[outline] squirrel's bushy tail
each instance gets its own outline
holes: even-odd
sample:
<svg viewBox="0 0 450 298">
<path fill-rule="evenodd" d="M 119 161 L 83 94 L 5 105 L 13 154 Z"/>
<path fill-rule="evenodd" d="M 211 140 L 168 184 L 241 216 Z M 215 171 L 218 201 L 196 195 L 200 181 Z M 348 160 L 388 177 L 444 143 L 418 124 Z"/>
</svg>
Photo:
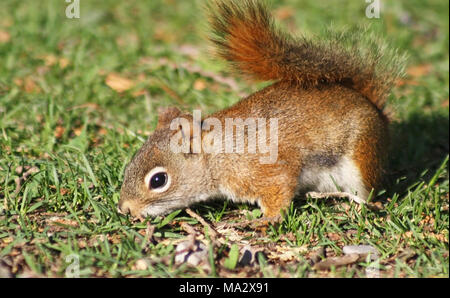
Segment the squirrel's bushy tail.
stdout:
<svg viewBox="0 0 450 298">
<path fill-rule="evenodd" d="M 366 30 L 362 32 L 347 31 L 339 34 L 330 32 L 325 39 L 310 40 L 305 38 L 296 39 L 276 28 L 273 18 L 266 7 L 261 1 L 253 0 L 215 0 L 209 5 L 210 21 L 213 32 L 212 40 L 217 46 L 219 55 L 225 59 L 233 63 L 237 70 L 248 77 L 259 80 L 278 80 L 291 81 L 302 86 L 307 87 L 330 83 L 338 83 L 354 89 L 366 97 L 381 110 L 394 83 L 403 70 L 403 59 L 397 57 L 395 52 L 385 47 Z M 362 45 L 362 41 L 367 41 L 368 45 Z"/>
</svg>

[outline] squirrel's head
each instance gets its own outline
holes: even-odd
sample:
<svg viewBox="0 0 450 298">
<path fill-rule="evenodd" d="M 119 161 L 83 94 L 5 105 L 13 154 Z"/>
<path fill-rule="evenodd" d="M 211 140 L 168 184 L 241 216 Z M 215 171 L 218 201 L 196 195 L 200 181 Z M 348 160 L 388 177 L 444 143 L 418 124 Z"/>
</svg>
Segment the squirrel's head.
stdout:
<svg viewBox="0 0 450 298">
<path fill-rule="evenodd" d="M 192 203 L 206 199 L 206 194 L 211 187 L 211 181 L 204 154 L 177 152 L 174 148 L 173 140 L 192 141 L 190 131 L 183 131 L 183 127 L 175 125 L 173 121 L 180 119 L 188 119 L 192 125 L 192 116 L 188 114 L 182 114 L 177 108 L 167 108 L 159 111 L 157 128 L 135 155 L 126 168 L 119 201 L 119 212 L 125 214 L 129 213 L 134 217 L 142 218 L 146 216 L 156 216 L 165 214 L 175 209 L 186 207 Z"/>
</svg>

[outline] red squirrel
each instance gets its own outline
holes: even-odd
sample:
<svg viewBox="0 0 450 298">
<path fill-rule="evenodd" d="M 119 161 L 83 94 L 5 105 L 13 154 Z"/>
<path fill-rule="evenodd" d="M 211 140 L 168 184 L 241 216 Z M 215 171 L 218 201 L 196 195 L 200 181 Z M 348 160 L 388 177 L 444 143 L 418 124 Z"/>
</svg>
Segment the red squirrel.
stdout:
<svg viewBox="0 0 450 298">
<path fill-rule="evenodd" d="M 139 218 L 161 215 L 211 198 L 224 197 L 237 202 L 258 203 L 266 218 L 279 218 L 282 211 L 289 206 L 295 196 L 309 192 L 319 196 L 346 196 L 358 202 L 365 202 L 371 192 L 379 187 L 382 179 L 389 141 L 387 116 L 383 113 L 383 107 L 392 87 L 400 72 L 395 64 L 380 66 L 383 53 L 369 53 L 358 48 L 357 38 L 349 49 L 342 44 L 347 42 L 343 36 L 328 40 L 295 38 L 277 28 L 272 17 L 264 3 L 254 0 L 215 0 L 209 7 L 209 18 L 213 33 L 212 40 L 220 57 L 230 62 L 234 69 L 245 77 L 259 81 L 275 81 L 271 85 L 241 100 L 232 106 L 208 116 L 225 127 L 227 119 L 269 119 L 277 119 L 276 142 L 276 161 L 267 163 L 261 162 L 262 153 L 225 152 L 221 150 L 212 153 L 193 150 L 195 139 L 191 134 L 195 128 L 201 128 L 196 140 L 212 139 L 205 120 L 171 107 L 160 110 L 156 129 L 126 167 L 119 203 L 119 211 Z M 171 141 L 176 135 L 190 143 L 187 152 L 174 152 Z M 246 145 L 256 141 L 248 128 L 242 132 Z M 185 119 L 191 124 L 187 129 L 176 119 Z M 234 142 L 233 138 L 224 137 L 223 142 Z M 265 127 L 266 136 L 275 140 Z"/>
</svg>

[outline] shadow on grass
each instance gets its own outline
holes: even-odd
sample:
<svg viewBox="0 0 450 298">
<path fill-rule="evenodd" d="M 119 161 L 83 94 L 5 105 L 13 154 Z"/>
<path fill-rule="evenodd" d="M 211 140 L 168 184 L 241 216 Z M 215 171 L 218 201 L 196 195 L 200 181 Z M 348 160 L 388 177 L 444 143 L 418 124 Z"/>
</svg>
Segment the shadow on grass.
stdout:
<svg viewBox="0 0 450 298">
<path fill-rule="evenodd" d="M 449 115 L 441 111 L 427 114 L 417 112 L 410 115 L 407 120 L 391 123 L 391 142 L 389 168 L 386 178 L 385 186 L 389 194 L 397 193 L 404 194 L 410 185 L 418 181 L 421 177 L 426 181 L 431 178 L 449 153 Z"/>
<path fill-rule="evenodd" d="M 371 200 L 384 202 L 396 192 L 401 197 L 407 193 L 410 186 L 419 181 L 429 181 L 449 153 L 449 115 L 442 111 L 426 114 L 420 112 L 412 113 L 407 120 L 400 122 L 394 122 L 390 124 L 391 143 L 389 155 L 389 163 L 387 166 L 387 171 L 383 184 L 386 192 Z M 305 204 L 306 200 L 305 193 L 295 196 L 294 205 L 297 208 Z M 335 204 L 335 200 L 326 200 L 326 204 L 332 205 Z"/>
</svg>

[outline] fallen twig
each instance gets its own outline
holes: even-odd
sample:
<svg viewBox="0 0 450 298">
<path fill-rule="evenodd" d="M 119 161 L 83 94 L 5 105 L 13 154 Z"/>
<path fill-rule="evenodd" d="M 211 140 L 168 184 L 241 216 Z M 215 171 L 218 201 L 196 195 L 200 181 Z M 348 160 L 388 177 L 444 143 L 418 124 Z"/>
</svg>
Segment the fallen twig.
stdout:
<svg viewBox="0 0 450 298">
<path fill-rule="evenodd" d="M 283 218 L 279 217 L 263 217 L 261 218 L 248 220 L 244 220 L 240 222 L 234 223 L 224 223 L 221 225 L 226 226 L 232 228 L 238 227 L 257 226 L 266 226 L 270 223 L 280 222 L 279 221 Z"/>
<path fill-rule="evenodd" d="M 149 222 L 147 222 L 147 226 L 145 232 L 145 237 L 143 242 L 141 246 L 144 251 L 146 251 L 149 249 L 148 247 L 150 243 L 151 243 L 155 245 L 157 244 L 156 238 L 155 240 L 154 235 L 155 229 L 156 227 Z"/>
<path fill-rule="evenodd" d="M 208 228 L 208 231 L 213 241 L 218 237 L 219 233 L 208 223 L 199 215 L 193 211 L 189 208 L 187 208 L 186 211 L 189 215 L 197 220 L 204 226 Z"/>
<path fill-rule="evenodd" d="M 192 226 L 185 222 L 182 222 L 180 226 L 182 226 L 180 227 L 190 235 L 196 235 L 197 233 L 197 231 Z"/>
<path fill-rule="evenodd" d="M 148 239 L 152 239 L 153 237 L 154 232 L 155 230 L 155 226 L 153 225 L 149 222 L 147 224 L 146 232 L 146 236 Z"/>
</svg>

